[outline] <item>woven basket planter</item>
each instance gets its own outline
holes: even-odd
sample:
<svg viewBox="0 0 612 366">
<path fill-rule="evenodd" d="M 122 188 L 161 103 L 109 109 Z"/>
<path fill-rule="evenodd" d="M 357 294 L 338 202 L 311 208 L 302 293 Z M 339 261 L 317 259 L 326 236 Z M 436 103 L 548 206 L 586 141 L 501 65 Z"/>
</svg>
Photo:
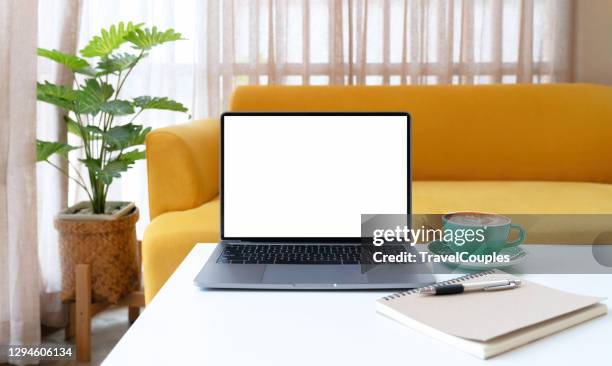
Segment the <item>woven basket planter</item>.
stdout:
<svg viewBox="0 0 612 366">
<path fill-rule="evenodd" d="M 62 301 L 73 301 L 75 297 L 75 268 L 77 264 L 91 264 L 92 298 L 94 302 L 105 302 L 115 304 L 126 294 L 131 291 L 137 286 L 139 273 L 135 251 L 137 243 L 135 225 L 139 217 L 139 210 L 135 208 L 128 214 L 111 221 L 79 220 L 67 220 L 56 217 L 55 226 L 59 233 L 62 274 Z"/>
</svg>

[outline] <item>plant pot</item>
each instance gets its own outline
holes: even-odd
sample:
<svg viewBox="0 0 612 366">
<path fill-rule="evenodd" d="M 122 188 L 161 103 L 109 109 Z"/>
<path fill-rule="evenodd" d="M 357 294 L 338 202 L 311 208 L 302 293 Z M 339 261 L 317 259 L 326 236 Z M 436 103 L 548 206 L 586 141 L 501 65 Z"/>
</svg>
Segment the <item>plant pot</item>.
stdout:
<svg viewBox="0 0 612 366">
<path fill-rule="evenodd" d="M 92 218 L 76 220 L 72 218 L 66 219 L 59 215 L 55 220 L 55 226 L 59 233 L 62 274 L 62 301 L 75 300 L 75 268 L 77 264 L 91 264 L 92 292 L 92 300 L 98 302 L 117 303 L 123 296 L 131 291 L 137 286 L 139 275 L 139 270 L 136 257 L 136 247 L 137 243 L 135 225 L 139 217 L 139 211 L 134 207 L 130 213 L 112 220 L 100 220 Z"/>
<path fill-rule="evenodd" d="M 91 203 L 84 201 L 76 204 L 60 212 L 57 216 L 58 218 L 63 220 L 90 221 L 97 220 L 95 221 L 104 220 L 114 220 L 131 212 L 135 206 L 134 202 L 111 201 L 106 202 L 106 209 L 104 214 L 93 214 L 91 211 Z"/>
</svg>

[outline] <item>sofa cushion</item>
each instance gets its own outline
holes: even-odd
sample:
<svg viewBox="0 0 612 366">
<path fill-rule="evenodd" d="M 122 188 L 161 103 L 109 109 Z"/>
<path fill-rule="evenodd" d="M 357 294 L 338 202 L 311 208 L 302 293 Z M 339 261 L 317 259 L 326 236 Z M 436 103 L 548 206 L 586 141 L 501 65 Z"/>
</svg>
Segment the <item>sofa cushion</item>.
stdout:
<svg viewBox="0 0 612 366">
<path fill-rule="evenodd" d="M 145 299 L 148 303 L 183 260 L 196 243 L 202 242 L 207 243 L 217 243 L 219 239 L 219 209 L 219 197 L 196 208 L 183 211 L 167 212 L 156 217 L 146 228 L 143 239 L 143 256 Z"/>
<path fill-rule="evenodd" d="M 413 184 L 413 212 L 418 213 L 445 213 L 455 211 L 473 211 L 496 212 L 511 214 L 612 214 L 612 184 L 573 182 L 544 182 L 510 181 L 416 181 Z"/>
<path fill-rule="evenodd" d="M 527 232 L 525 243 L 552 244 L 612 244 L 612 184 L 570 182 L 488 181 L 454 182 L 444 181 L 415 181 L 413 185 L 413 209 L 415 214 L 438 214 L 456 211 L 474 211 L 500 213 L 507 215 L 517 224 L 521 225 Z M 437 227 L 441 225 L 440 215 L 416 215 L 415 227 L 422 225 Z"/>
</svg>

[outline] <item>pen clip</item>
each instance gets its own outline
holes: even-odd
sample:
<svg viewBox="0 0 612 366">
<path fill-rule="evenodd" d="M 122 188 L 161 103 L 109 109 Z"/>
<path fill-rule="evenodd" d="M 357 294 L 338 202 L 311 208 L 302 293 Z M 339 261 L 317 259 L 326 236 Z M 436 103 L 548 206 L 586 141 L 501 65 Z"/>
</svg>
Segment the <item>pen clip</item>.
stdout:
<svg viewBox="0 0 612 366">
<path fill-rule="evenodd" d="M 496 291 L 500 290 L 511 289 L 519 287 L 521 285 L 521 281 L 519 280 L 508 280 L 508 283 L 504 285 L 498 285 L 494 286 L 486 287 L 482 290 L 487 291 Z"/>
</svg>

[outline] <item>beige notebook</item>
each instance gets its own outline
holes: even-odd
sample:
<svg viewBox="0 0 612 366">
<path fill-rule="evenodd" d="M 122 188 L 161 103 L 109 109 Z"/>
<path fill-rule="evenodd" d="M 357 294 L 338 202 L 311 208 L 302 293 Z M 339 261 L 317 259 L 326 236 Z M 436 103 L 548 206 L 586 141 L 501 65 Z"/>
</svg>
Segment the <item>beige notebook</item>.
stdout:
<svg viewBox="0 0 612 366">
<path fill-rule="evenodd" d="M 442 296 L 426 296 L 418 294 L 418 289 L 397 293 L 377 300 L 377 311 L 405 325 L 481 358 L 486 359 L 546 336 L 607 313 L 607 305 L 598 303 L 605 298 L 579 295 L 554 289 L 523 280 L 520 288 L 508 290 L 491 292 L 482 291 Z M 492 270 L 437 284 L 439 285 L 510 278 L 515 277 L 497 270 Z"/>
</svg>

